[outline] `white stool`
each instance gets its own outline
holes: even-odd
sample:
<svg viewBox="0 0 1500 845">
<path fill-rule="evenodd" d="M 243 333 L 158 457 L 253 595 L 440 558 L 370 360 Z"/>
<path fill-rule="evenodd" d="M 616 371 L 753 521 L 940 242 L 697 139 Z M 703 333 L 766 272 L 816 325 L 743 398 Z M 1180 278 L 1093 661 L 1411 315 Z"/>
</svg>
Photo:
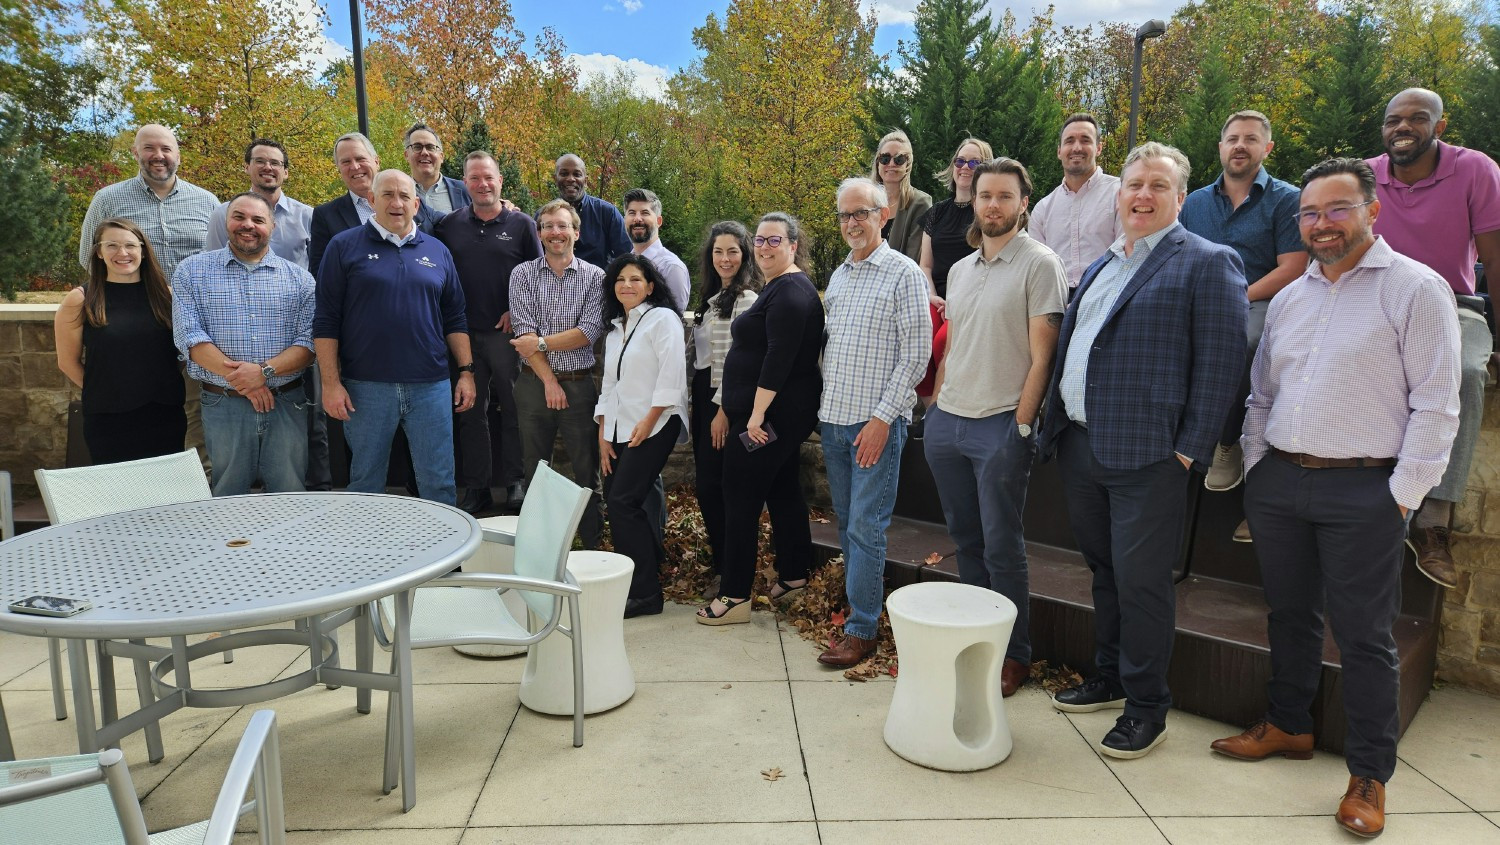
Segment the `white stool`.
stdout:
<svg viewBox="0 0 1500 845">
<path fill-rule="evenodd" d="M 578 600 L 582 624 L 582 646 L 584 665 L 584 713 L 590 714 L 607 711 L 629 700 L 635 692 L 635 681 L 624 646 L 623 633 L 623 612 L 634 567 L 631 559 L 621 554 L 593 551 L 574 551 L 569 554 L 568 570 L 583 590 Z M 520 701 L 531 710 L 552 715 L 572 715 L 574 703 L 571 642 L 561 635 L 548 637 L 530 648 L 519 691 Z M 572 624 L 564 607 L 562 624 Z"/>
<path fill-rule="evenodd" d="M 482 542 L 473 556 L 462 564 L 462 571 L 467 572 L 514 574 L 514 546 L 491 542 Z M 458 652 L 469 656 L 490 658 L 520 655 L 526 651 L 525 646 L 517 646 L 486 644 L 460 644 L 452 647 Z M 519 516 L 508 515 L 488 517 L 478 520 L 482 528 L 494 529 L 514 534 L 518 524 Z M 502 600 L 512 617 L 518 620 L 526 619 L 527 607 L 519 592 L 511 589 L 502 595 Z"/>
<path fill-rule="evenodd" d="M 951 582 L 924 582 L 900 588 L 891 594 L 886 603 L 900 660 L 897 682 L 884 731 L 885 742 L 896 754 L 919 765 L 946 771 L 974 771 L 994 766 L 1007 758 L 1013 748 L 1001 693 L 1001 667 L 1017 612 L 1013 602 L 992 590 Z"/>
</svg>

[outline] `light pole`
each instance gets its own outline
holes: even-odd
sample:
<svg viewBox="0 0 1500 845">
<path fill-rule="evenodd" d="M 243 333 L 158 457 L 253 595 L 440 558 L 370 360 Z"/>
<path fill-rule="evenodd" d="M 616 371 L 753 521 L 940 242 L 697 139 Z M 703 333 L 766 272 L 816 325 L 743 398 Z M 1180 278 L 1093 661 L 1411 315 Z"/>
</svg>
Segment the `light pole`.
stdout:
<svg viewBox="0 0 1500 845">
<path fill-rule="evenodd" d="M 1152 19 L 1141 25 L 1135 33 L 1132 72 L 1132 83 L 1127 140 L 1127 151 L 1135 148 L 1142 72 L 1143 45 L 1146 40 L 1164 35 L 1166 31 L 1166 24 L 1158 19 Z"/>
<path fill-rule="evenodd" d="M 352 33 L 352 48 L 358 121 L 359 131 L 367 137 L 369 136 L 368 114 L 364 71 L 362 41 L 362 30 L 359 5 L 360 0 L 349 0 L 350 22 Z M 1139 39 L 1137 45 L 1137 74 L 1139 69 Z M 1132 107 L 1132 138 L 1133 136 L 1133 117 L 1134 111 Z"/>
</svg>

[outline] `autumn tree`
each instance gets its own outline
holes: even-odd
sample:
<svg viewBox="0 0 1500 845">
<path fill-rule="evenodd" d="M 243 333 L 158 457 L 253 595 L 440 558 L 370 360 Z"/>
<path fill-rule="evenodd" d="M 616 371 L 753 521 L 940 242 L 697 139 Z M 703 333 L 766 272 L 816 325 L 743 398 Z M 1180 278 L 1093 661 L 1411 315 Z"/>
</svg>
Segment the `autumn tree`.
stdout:
<svg viewBox="0 0 1500 845">
<path fill-rule="evenodd" d="M 368 134 L 383 167 L 405 168 L 403 135 L 406 129 L 417 120 L 408 95 L 401 58 L 392 45 L 382 42 L 373 42 L 365 47 L 365 81 Z M 357 111 L 352 61 L 343 60 L 331 66 L 327 75 L 332 88 L 334 101 L 338 104 L 338 129 L 329 140 L 321 157 L 331 162 L 333 138 L 357 128 Z M 326 176 L 335 192 L 344 190 L 337 173 L 330 169 Z"/>
<path fill-rule="evenodd" d="M 861 15 L 860 0 L 732 0 L 721 22 L 713 13 L 693 33 L 694 43 L 705 55 L 682 73 L 714 91 L 722 101 L 715 128 L 728 167 L 723 174 L 756 213 L 781 209 L 800 217 L 813 237 L 815 273 L 826 276 L 843 250 L 835 222 L 835 190 L 840 179 L 864 171 L 867 163 L 859 129 L 866 112 L 860 94 L 867 82 L 873 61 L 874 15 Z"/>
<path fill-rule="evenodd" d="M 516 27 L 509 0 L 365 0 L 369 30 L 400 59 L 391 65 L 412 111 L 446 139 L 454 139 L 477 118 L 485 121 L 493 138 L 498 138 L 534 173 L 542 172 L 543 146 L 548 124 L 577 78 L 561 38 L 549 27 L 531 41 Z"/>
<path fill-rule="evenodd" d="M 331 141 L 333 108 L 326 90 L 317 83 L 311 58 L 317 51 L 326 20 L 321 8 L 289 0 L 207 0 L 187 4 L 170 0 L 95 0 L 88 10 L 88 21 L 95 26 L 106 63 L 118 74 L 123 97 L 138 123 L 157 121 L 176 129 L 183 152 L 181 176 L 221 196 L 245 189 L 241 151 L 254 137 L 273 137 L 285 144 L 294 162 L 326 156 L 325 144 Z"/>
</svg>

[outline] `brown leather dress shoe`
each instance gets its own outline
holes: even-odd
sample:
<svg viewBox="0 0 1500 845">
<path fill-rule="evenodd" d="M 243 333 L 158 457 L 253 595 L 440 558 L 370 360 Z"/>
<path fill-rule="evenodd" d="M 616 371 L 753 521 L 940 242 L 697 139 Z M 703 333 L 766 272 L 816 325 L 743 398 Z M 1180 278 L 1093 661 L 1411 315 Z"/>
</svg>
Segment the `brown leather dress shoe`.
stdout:
<svg viewBox="0 0 1500 845">
<path fill-rule="evenodd" d="M 1002 697 L 1006 698 L 1010 697 L 1026 682 L 1030 674 L 1030 665 L 1007 657 L 1002 664 L 1001 683 Z"/>
<path fill-rule="evenodd" d="M 1242 760 L 1261 760 L 1279 753 L 1288 759 L 1304 760 L 1312 758 L 1314 739 L 1312 733 L 1298 734 L 1288 734 L 1263 718 L 1239 735 L 1216 740 L 1211 743 L 1211 750 Z"/>
<path fill-rule="evenodd" d="M 1360 836 L 1369 838 L 1377 836 L 1383 831 L 1384 821 L 1385 785 L 1371 777 L 1351 776 L 1348 788 L 1339 806 L 1336 818 L 1341 827 Z"/>
<path fill-rule="evenodd" d="M 841 641 L 818 657 L 818 661 L 822 664 L 842 668 L 854 666 L 873 654 L 879 642 L 875 639 L 866 639 L 852 636 L 844 635 Z"/>
<path fill-rule="evenodd" d="M 1457 573 L 1449 547 L 1450 529 L 1444 526 L 1422 527 L 1414 526 L 1410 528 L 1407 544 L 1417 556 L 1416 565 L 1420 572 L 1431 580 L 1445 588 L 1451 589 L 1457 587 Z"/>
</svg>

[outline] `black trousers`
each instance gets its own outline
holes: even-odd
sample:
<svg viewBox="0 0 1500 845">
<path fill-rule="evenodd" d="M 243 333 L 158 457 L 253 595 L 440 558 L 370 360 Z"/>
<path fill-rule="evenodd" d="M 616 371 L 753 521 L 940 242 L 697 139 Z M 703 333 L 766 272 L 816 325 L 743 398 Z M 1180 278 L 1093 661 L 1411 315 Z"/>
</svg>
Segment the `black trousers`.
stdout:
<svg viewBox="0 0 1500 845">
<path fill-rule="evenodd" d="M 456 466 L 456 484 L 465 488 L 488 488 L 494 486 L 492 446 L 496 439 L 490 429 L 488 417 L 489 399 L 492 391 L 498 402 L 501 427 L 498 440 L 503 470 L 498 487 L 522 480 L 521 448 L 514 390 L 519 364 L 518 354 L 510 343 L 513 334 L 492 329 L 470 329 L 476 391 L 475 403 L 471 409 L 457 416 L 455 443 L 462 458 Z"/>
<path fill-rule="evenodd" d="M 674 414 L 661 430 L 635 447 L 628 447 L 628 441 L 614 444 L 615 457 L 611 473 L 604 478 L 604 493 L 612 541 L 616 552 L 631 558 L 635 565 L 628 597 L 640 599 L 656 597 L 661 591 L 659 572 L 664 555 L 661 537 L 654 529 L 647 507 L 661 472 L 682 431 L 682 420 Z"/>
<path fill-rule="evenodd" d="M 580 521 L 579 535 L 586 549 L 598 549 L 602 541 L 603 514 L 598 489 L 598 426 L 593 415 L 598 397 L 598 389 L 592 377 L 562 381 L 560 385 L 567 399 L 567 408 L 553 411 L 546 406 L 544 384 L 528 367 L 516 380 L 514 394 L 522 442 L 522 466 L 526 482 L 529 486 L 539 461 L 551 459 L 557 438 L 560 434 L 571 463 L 574 483 L 591 491 L 590 500 Z"/>
<path fill-rule="evenodd" d="M 1175 632 L 1175 598 L 1172 569 L 1180 554 L 1189 473 L 1175 456 L 1139 469 L 1119 470 L 1103 467 L 1093 456 L 1087 432 L 1070 424 L 1059 445 L 1059 461 L 1072 532 L 1093 575 L 1092 594 L 1095 608 L 1096 666 L 1100 676 L 1126 693 L 1125 715 L 1163 724 L 1172 702 L 1167 677 Z"/>
<path fill-rule="evenodd" d="M 779 438 L 753 452 L 747 451 L 739 436 L 746 429 L 749 416 L 729 415 L 730 429 L 723 453 L 723 491 L 725 510 L 724 559 L 720 593 L 728 598 L 750 597 L 757 566 L 760 514 L 769 510 L 778 572 L 783 581 L 806 579 L 812 560 L 811 536 L 807 504 L 800 483 L 800 446 L 810 434 L 816 421 L 816 407 L 798 410 L 772 408 L 784 412 L 767 415 Z"/>
<path fill-rule="evenodd" d="M 1304 469 L 1270 454 L 1255 464 L 1247 477 L 1244 502 L 1262 572 L 1267 603 L 1272 676 L 1268 685 L 1269 721 L 1288 733 L 1308 733 L 1314 729 L 1309 711 L 1320 682 L 1325 609 L 1341 656 L 1343 696 L 1348 725 L 1344 754 L 1350 774 L 1387 782 L 1395 770 L 1399 717 L 1399 664 L 1393 632 L 1401 601 L 1400 571 L 1406 524 L 1389 489 L 1390 468 Z"/>
<path fill-rule="evenodd" d="M 723 485 L 723 470 L 725 449 L 714 449 L 711 434 L 711 424 L 720 407 L 712 402 L 711 371 L 706 368 L 694 372 L 692 383 L 692 433 L 695 464 L 696 496 L 705 526 L 716 572 L 722 576 L 724 568 L 725 507 Z"/>
<path fill-rule="evenodd" d="M 88 413 L 82 415 L 84 438 L 93 464 L 105 464 L 175 454 L 183 451 L 187 424 L 183 405 L 148 403 L 133 410 L 115 413 Z"/>
</svg>

